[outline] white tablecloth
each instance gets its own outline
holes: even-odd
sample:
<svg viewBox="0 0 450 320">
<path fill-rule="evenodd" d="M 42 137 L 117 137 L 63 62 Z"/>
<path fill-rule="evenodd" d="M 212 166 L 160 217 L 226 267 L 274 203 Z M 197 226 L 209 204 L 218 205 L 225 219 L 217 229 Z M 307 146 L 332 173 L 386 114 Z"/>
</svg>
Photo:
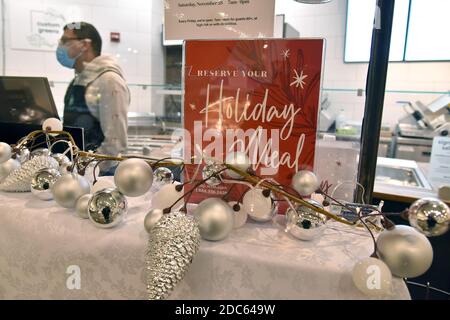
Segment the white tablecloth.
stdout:
<svg viewBox="0 0 450 320">
<path fill-rule="evenodd" d="M 114 229 L 97 229 L 89 221 L 78 218 L 75 212 L 57 206 L 53 201 L 45 202 L 36 199 L 30 194 L 14 194 L 0 193 L 0 299 L 146 299 L 145 253 L 147 245 L 147 235 L 143 227 L 143 220 L 150 207 L 150 194 L 139 198 L 129 198 L 129 212 L 123 223 Z M 354 286 L 351 279 L 351 270 L 356 261 L 369 255 L 373 249 L 371 241 L 366 232 L 331 222 L 321 239 L 310 242 L 295 240 L 271 224 L 249 223 L 242 228 L 234 231 L 225 241 L 219 242 L 202 241 L 200 250 L 185 278 L 172 294 L 171 299 L 366 299 Z M 405 283 L 399 279 L 394 279 L 392 299 L 410 299 Z M 81 273 L 81 289 L 68 289 L 67 283 L 74 271 L 72 266 L 78 266 Z"/>
</svg>

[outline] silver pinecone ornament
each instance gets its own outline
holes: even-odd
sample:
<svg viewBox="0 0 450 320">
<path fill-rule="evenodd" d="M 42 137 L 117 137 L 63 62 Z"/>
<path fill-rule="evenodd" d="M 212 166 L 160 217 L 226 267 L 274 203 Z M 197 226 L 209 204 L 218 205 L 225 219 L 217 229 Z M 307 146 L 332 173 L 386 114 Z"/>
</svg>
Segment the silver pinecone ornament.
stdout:
<svg viewBox="0 0 450 320">
<path fill-rule="evenodd" d="M 199 248 L 200 240 L 200 234 L 197 222 L 191 217 L 186 216 L 184 213 L 177 212 L 162 216 L 150 233 L 148 247 L 146 262 L 147 266 L 147 289 L 149 300 L 155 300 L 166 299 L 170 294 L 178 283 L 182 280 Z"/>
<path fill-rule="evenodd" d="M 36 172 L 42 169 L 58 169 L 58 162 L 53 158 L 48 156 L 42 155 L 33 158 L 23 163 L 21 167 L 15 170 L 8 175 L 0 184 L 0 191 L 13 192 L 31 192 L 31 182 L 32 178 Z"/>
</svg>

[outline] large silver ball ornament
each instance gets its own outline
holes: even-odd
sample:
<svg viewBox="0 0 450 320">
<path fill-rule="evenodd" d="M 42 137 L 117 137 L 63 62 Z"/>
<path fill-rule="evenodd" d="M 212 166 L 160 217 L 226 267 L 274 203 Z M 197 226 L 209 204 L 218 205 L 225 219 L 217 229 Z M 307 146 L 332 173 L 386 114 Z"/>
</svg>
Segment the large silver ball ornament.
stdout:
<svg viewBox="0 0 450 320">
<path fill-rule="evenodd" d="M 59 205 L 65 208 L 75 208 L 77 200 L 82 196 L 90 192 L 90 185 L 88 181 L 83 177 L 76 174 L 67 174 L 61 176 L 53 185 L 51 189 L 54 199 Z"/>
<path fill-rule="evenodd" d="M 431 198 L 424 198 L 416 201 L 411 205 L 408 211 L 408 218 L 411 226 L 418 230 L 420 232 L 429 237 L 442 235 L 448 231 L 450 220 L 450 209 L 443 201 Z"/>
<path fill-rule="evenodd" d="M 172 182 L 174 178 L 174 176 L 172 172 L 169 168 L 164 167 L 160 167 L 156 169 L 155 170 L 153 174 L 154 176 L 154 183 L 161 186 L 162 185 L 168 184 Z"/>
<path fill-rule="evenodd" d="M 315 211 L 312 209 L 303 205 L 297 206 L 295 211 L 290 207 L 286 213 L 286 223 L 287 231 L 294 237 L 301 240 L 308 241 L 315 239 L 322 235 L 326 227 L 327 217 L 324 215 Z M 311 199 L 307 199 L 306 201 L 311 204 L 318 208 L 323 209 L 323 206 L 317 202 Z"/>
<path fill-rule="evenodd" d="M 379 236 L 377 240 L 377 256 L 387 264 L 393 274 L 402 278 L 412 278 L 420 276 L 430 268 L 433 260 L 433 250 L 431 245 L 426 237 L 415 229 L 409 226 L 397 225 L 391 230 L 384 230 Z"/>
<path fill-rule="evenodd" d="M 80 218 L 87 219 L 89 218 L 88 211 L 88 206 L 89 202 L 92 197 L 92 194 L 85 194 L 78 199 L 76 203 L 76 212 Z"/>
<path fill-rule="evenodd" d="M 163 215 L 163 210 L 159 209 L 152 209 L 145 217 L 144 222 L 144 226 L 147 232 L 150 233 L 157 224 L 164 214 Z"/>
<path fill-rule="evenodd" d="M 21 166 L 20 162 L 18 160 L 10 158 L 10 159 L 0 164 L 0 182 L 10 175 L 11 173 L 17 169 L 19 169 Z"/>
<path fill-rule="evenodd" d="M 263 189 L 253 188 L 246 192 L 243 198 L 242 203 L 243 210 L 247 213 L 250 218 L 258 222 L 266 222 L 271 220 L 277 213 L 277 203 L 273 201 L 272 197 L 264 195 Z"/>
<path fill-rule="evenodd" d="M 216 198 L 210 198 L 201 202 L 194 211 L 194 216 L 199 224 L 200 234 L 203 239 L 211 241 L 219 241 L 225 239 L 232 230 L 233 228 L 234 220 L 233 216 L 234 214 L 232 208 L 223 200 Z"/>
<path fill-rule="evenodd" d="M 12 154 L 12 150 L 9 144 L 2 142 L 0 142 L 0 164 L 1 164 L 11 159 Z"/>
<path fill-rule="evenodd" d="M 102 228 L 111 228 L 117 226 L 124 218 L 127 212 L 127 201 L 125 196 L 117 189 L 104 189 L 94 194 L 88 204 L 88 213 L 90 221 L 97 227 Z"/>
<path fill-rule="evenodd" d="M 292 181 L 292 187 L 302 196 L 308 196 L 315 192 L 319 186 L 319 182 L 317 176 L 312 172 L 307 170 L 303 170 L 298 172 L 293 176 Z"/>
<path fill-rule="evenodd" d="M 230 153 L 226 156 L 225 163 L 234 167 L 244 172 L 246 172 L 251 166 L 251 162 L 248 156 L 243 152 L 232 152 L 234 153 Z M 238 179 L 243 178 L 239 174 L 231 170 L 226 170 L 228 171 L 225 171 L 228 176 L 234 179 Z"/>
<path fill-rule="evenodd" d="M 204 179 L 208 179 L 205 183 L 208 185 L 213 186 L 217 186 L 221 184 L 222 182 L 222 178 L 220 173 L 217 173 L 222 170 L 223 166 L 219 164 L 215 163 L 208 163 L 203 167 L 202 172 L 202 178 Z"/>
<path fill-rule="evenodd" d="M 123 194 L 130 197 L 138 197 L 143 195 L 148 192 L 153 182 L 153 171 L 148 163 L 141 159 L 129 159 L 120 163 L 116 170 L 114 177 L 114 181 L 119 191 Z"/>
<path fill-rule="evenodd" d="M 53 199 L 53 195 L 51 189 L 53 185 L 61 176 L 60 172 L 58 170 L 45 168 L 38 171 L 34 174 L 31 180 L 31 193 L 36 197 L 41 200 L 47 201 Z"/>
</svg>

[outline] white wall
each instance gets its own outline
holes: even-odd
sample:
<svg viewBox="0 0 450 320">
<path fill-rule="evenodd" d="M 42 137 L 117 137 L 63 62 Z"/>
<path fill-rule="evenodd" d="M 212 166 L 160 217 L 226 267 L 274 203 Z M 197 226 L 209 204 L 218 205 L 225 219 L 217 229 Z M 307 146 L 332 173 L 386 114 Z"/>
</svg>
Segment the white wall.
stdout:
<svg viewBox="0 0 450 320">
<path fill-rule="evenodd" d="M 128 81 L 132 95 L 132 103 L 129 111 L 150 112 L 154 109 L 160 111 L 162 99 L 150 88 L 145 89 L 135 84 L 160 84 L 164 83 L 163 49 L 161 43 L 161 29 L 163 13 L 163 1 L 135 0 L 32 0 L 33 3 L 39 2 L 43 8 L 51 7 L 52 4 L 69 6 L 73 15 L 67 18 L 71 21 L 83 20 L 93 24 L 99 31 L 103 40 L 103 53 L 116 55 Z M 21 23 L 11 17 L 9 9 L 13 1 L 26 3 L 31 0 L 5 0 L 6 14 L 6 75 L 31 76 L 45 76 L 55 83 L 52 89 L 59 110 L 63 109 L 63 97 L 69 81 L 73 78 L 73 71 L 60 66 L 56 60 L 54 52 L 19 50 L 11 48 L 11 23 Z M 110 42 L 110 32 L 121 32 L 121 43 Z"/>
<path fill-rule="evenodd" d="M 276 0 L 276 14 L 285 14 L 286 21 L 299 31 L 302 37 L 324 37 L 327 41 L 325 68 L 323 87 L 331 89 L 364 89 L 368 64 L 344 64 L 344 50 L 346 15 L 346 0 L 334 0 L 327 4 L 315 5 L 302 4 L 289 0 Z M 450 90 L 450 63 L 441 63 L 432 62 L 428 63 L 390 63 L 387 84 L 387 90 L 430 91 L 446 92 Z M 385 101 L 383 123 L 393 126 L 404 113 L 402 106 L 394 102 L 401 100 L 422 101 L 428 104 L 440 95 L 426 94 L 387 93 Z M 334 109 L 343 108 L 348 119 L 361 121 L 364 110 L 364 97 L 357 97 L 355 93 L 328 92 Z"/>
</svg>

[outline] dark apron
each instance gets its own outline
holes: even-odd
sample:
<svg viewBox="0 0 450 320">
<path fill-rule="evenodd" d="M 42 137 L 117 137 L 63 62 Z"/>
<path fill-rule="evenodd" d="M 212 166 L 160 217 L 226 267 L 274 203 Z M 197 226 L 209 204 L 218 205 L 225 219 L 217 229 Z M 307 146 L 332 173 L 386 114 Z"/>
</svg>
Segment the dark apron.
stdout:
<svg viewBox="0 0 450 320">
<path fill-rule="evenodd" d="M 78 85 L 73 85 L 74 81 L 72 81 L 67 89 L 64 100 L 64 125 L 68 126 L 84 128 L 84 138 L 85 146 L 84 150 L 91 150 L 95 151 L 101 144 L 104 140 L 105 137 L 98 119 L 92 115 L 86 102 L 85 96 L 86 90 L 90 83 L 86 86 Z M 113 70 L 106 70 L 99 74 L 91 83 L 107 72 L 116 72 Z"/>
</svg>

